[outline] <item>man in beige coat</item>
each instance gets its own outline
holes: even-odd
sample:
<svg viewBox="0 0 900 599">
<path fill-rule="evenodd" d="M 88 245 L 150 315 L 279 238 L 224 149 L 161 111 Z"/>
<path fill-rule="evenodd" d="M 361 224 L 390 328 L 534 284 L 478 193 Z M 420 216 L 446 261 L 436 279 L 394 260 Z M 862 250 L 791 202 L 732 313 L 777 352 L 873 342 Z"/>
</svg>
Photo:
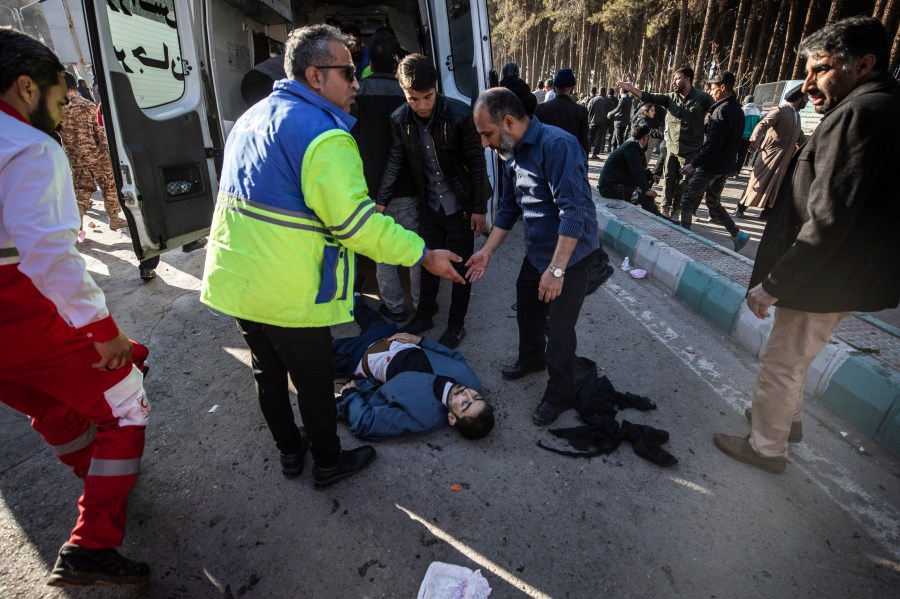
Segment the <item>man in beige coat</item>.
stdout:
<svg viewBox="0 0 900 599">
<path fill-rule="evenodd" d="M 755 165 L 747 187 L 733 214 L 737 217 L 743 217 L 745 209 L 749 207 L 762 207 L 760 219 L 765 220 L 773 204 L 790 160 L 796 149 L 804 141 L 799 112 L 807 105 L 807 96 L 802 91 L 802 86 L 798 86 L 787 93 L 784 104 L 773 109 L 758 123 L 751 136 L 748 151 L 753 152 L 760 150 L 760 155 Z"/>
</svg>

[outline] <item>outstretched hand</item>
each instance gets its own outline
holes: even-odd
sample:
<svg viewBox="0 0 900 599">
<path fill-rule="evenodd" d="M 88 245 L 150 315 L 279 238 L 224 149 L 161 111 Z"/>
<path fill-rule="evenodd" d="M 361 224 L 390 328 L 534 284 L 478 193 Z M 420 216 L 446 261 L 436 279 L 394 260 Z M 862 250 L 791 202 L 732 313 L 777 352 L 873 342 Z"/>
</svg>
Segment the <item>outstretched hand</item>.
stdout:
<svg viewBox="0 0 900 599">
<path fill-rule="evenodd" d="M 466 276 L 470 283 L 474 283 L 484 276 L 490 260 L 490 255 L 482 250 L 480 250 L 472 255 L 465 264 L 468 269 Z"/>
<path fill-rule="evenodd" d="M 426 269 L 433 274 L 445 279 L 449 280 L 454 283 L 465 284 L 465 280 L 456 270 L 453 264 L 462 262 L 462 258 L 454 253 L 447 250 L 437 249 L 439 250 L 427 250 L 421 264 Z"/>
</svg>

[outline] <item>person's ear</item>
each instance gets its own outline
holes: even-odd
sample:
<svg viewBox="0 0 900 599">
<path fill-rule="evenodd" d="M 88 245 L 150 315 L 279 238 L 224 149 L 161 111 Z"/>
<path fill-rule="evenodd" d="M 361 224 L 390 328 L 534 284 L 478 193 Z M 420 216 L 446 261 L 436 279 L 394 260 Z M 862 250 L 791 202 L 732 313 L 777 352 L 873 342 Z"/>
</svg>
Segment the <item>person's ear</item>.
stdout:
<svg viewBox="0 0 900 599">
<path fill-rule="evenodd" d="M 857 61 L 857 74 L 861 77 L 871 75 L 875 69 L 876 57 L 872 54 L 866 54 Z"/>
<path fill-rule="evenodd" d="M 306 81 L 310 87 L 317 90 L 322 87 L 322 80 L 321 71 L 314 67 L 310 66 L 305 69 L 304 76 Z"/>
<path fill-rule="evenodd" d="M 456 415 L 449 411 L 448 412 L 448 421 L 450 425 L 451 426 L 455 426 L 457 419 Z"/>
</svg>

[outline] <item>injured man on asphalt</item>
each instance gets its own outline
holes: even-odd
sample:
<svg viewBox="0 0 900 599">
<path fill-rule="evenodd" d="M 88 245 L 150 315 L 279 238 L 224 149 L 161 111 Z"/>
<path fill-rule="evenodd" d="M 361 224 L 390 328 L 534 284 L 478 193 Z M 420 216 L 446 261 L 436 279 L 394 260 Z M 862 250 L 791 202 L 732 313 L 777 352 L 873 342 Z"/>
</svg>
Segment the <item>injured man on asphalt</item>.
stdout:
<svg viewBox="0 0 900 599">
<path fill-rule="evenodd" d="M 376 312 L 359 300 L 355 304 L 355 320 L 362 330 L 359 336 L 333 340 L 333 354 L 336 376 L 355 378 L 343 386 L 337 400 L 338 418 L 347 422 L 353 435 L 365 439 L 382 439 L 428 433 L 450 425 L 468 439 L 479 439 L 488 434 L 494 426 L 493 408 L 480 394 L 481 383 L 460 353 L 423 337 L 406 333 L 398 333 L 396 325 L 386 321 Z"/>
</svg>

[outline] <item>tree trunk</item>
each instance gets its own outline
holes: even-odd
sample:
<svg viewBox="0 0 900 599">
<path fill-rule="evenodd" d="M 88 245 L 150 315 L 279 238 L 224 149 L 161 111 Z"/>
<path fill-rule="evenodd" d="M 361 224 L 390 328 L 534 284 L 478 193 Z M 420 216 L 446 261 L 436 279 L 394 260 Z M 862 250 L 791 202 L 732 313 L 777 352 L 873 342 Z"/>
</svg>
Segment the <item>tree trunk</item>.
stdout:
<svg viewBox="0 0 900 599">
<path fill-rule="evenodd" d="M 826 23 L 830 24 L 838 20 L 840 17 L 843 5 L 843 0 L 831 0 L 831 4 Z"/>
<path fill-rule="evenodd" d="M 894 38 L 889 65 L 891 68 L 890 72 L 893 74 L 898 67 L 898 62 L 900 62 L 900 28 L 898 28 Z"/>
<path fill-rule="evenodd" d="M 751 5 L 747 17 L 747 22 L 738 62 L 736 77 L 740 81 L 741 77 L 745 72 L 747 63 L 749 56 L 749 49 L 755 27 L 757 20 L 757 8 L 759 0 L 751 0 Z"/>
<path fill-rule="evenodd" d="M 714 0 L 707 0 L 706 7 L 706 11 L 702 28 L 701 35 L 694 63 L 696 71 L 695 76 L 696 85 L 700 85 L 706 78 L 705 56 L 708 54 L 706 46 L 711 42 L 711 30 L 713 21 L 714 5 Z"/>
<path fill-rule="evenodd" d="M 675 44 L 674 52 L 673 67 L 675 69 L 681 68 L 684 46 L 686 43 L 686 35 L 688 15 L 688 4 L 687 0 L 681 0 L 680 7 L 678 28 L 678 32 Z"/>
<path fill-rule="evenodd" d="M 739 34 L 742 29 L 747 0 L 740 0 L 735 19 L 734 33 L 733 34 L 727 62 L 727 70 L 734 72 L 738 67 L 738 60 L 740 55 L 738 49 L 739 39 Z"/>
<path fill-rule="evenodd" d="M 801 43 L 812 31 L 813 14 L 816 14 L 816 7 L 818 0 L 809 0 L 809 5 L 803 29 L 800 36 Z M 793 79 L 797 79 L 802 77 L 804 70 L 805 61 L 798 54 L 792 76 Z"/>
<path fill-rule="evenodd" d="M 789 0 L 780 0 L 780 5 L 769 41 L 767 54 L 760 76 L 761 77 L 757 83 L 767 82 L 771 80 L 770 72 L 779 59 L 775 56 L 778 46 L 777 42 L 780 38 L 779 31 L 782 27 L 789 7 Z"/>
<path fill-rule="evenodd" d="M 793 33 L 795 29 L 799 11 L 798 0 L 791 0 L 789 15 L 785 31 L 785 40 L 781 62 L 776 80 L 786 79 L 789 75 L 788 69 L 790 63 L 789 59 L 796 45 Z"/>
<path fill-rule="evenodd" d="M 772 9 L 774 8 L 776 0 L 765 0 L 765 8 L 763 12 L 763 16 L 759 23 L 759 35 L 757 35 L 758 41 L 754 52 L 751 58 L 753 66 L 752 70 L 748 67 L 750 73 L 750 77 L 751 89 L 760 81 L 761 73 L 766 57 L 764 53 L 768 45 L 771 38 L 771 25 Z"/>
</svg>

